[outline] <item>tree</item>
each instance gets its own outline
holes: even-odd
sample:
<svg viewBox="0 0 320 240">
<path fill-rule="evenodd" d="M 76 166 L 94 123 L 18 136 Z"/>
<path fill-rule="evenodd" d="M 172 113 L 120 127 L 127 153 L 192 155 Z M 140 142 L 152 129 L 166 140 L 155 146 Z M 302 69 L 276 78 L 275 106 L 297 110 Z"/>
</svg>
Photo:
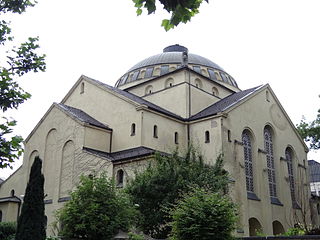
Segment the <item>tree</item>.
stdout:
<svg viewBox="0 0 320 240">
<path fill-rule="evenodd" d="M 306 124 L 305 119 L 302 119 L 299 125 L 297 125 L 298 132 L 299 132 L 301 136 L 306 142 L 310 143 L 310 149 L 312 149 L 316 150 L 320 149 L 320 110 L 319 108 L 318 113 L 316 119 L 309 123 L 307 123 Z"/>
<path fill-rule="evenodd" d="M 169 155 L 163 155 L 157 154 L 154 162 L 149 165 L 145 171 L 141 173 L 137 173 L 135 179 L 127 185 L 127 191 L 130 195 L 134 203 L 139 205 L 138 209 L 141 214 L 141 218 L 139 219 L 138 226 L 143 232 L 157 238 L 166 238 L 171 231 L 171 227 L 167 224 L 172 220 L 168 213 L 168 211 L 183 193 L 190 191 L 194 186 L 205 187 L 213 192 L 220 192 L 222 195 L 227 193 L 228 178 L 228 174 L 223 168 L 223 161 L 221 156 L 217 159 L 214 166 L 207 165 L 203 161 L 203 157 L 191 145 L 183 157 L 179 157 L 177 151 Z"/>
<path fill-rule="evenodd" d="M 127 196 L 122 192 L 117 190 L 113 181 L 110 181 L 104 173 L 100 177 L 96 176 L 82 176 L 80 182 L 75 191 L 71 193 L 71 200 L 67 202 L 63 208 L 58 213 L 58 219 L 63 226 L 60 235 L 68 239 L 73 239 L 108 240 L 112 238 L 120 229 L 124 231 L 128 229 L 134 219 L 134 215 L 135 211 L 133 207 L 130 203 Z"/>
<path fill-rule="evenodd" d="M 174 209 L 170 213 L 172 220 L 172 240 L 186 240 L 184 239 L 193 240 L 224 240 L 233 239 L 232 232 L 235 228 L 236 218 L 236 207 L 228 197 L 199 188 L 194 188 L 191 192 L 185 194 L 181 200 L 179 200 Z"/>
<path fill-rule="evenodd" d="M 44 60 L 46 55 L 38 55 L 35 50 L 39 48 L 38 41 L 38 37 L 30 38 L 26 42 L 21 44 L 19 48 L 6 49 L 9 42 L 13 42 L 14 38 L 11 33 L 11 29 L 8 22 L 4 20 L 0 20 L 0 46 L 4 53 L 5 51 L 9 55 L 0 57 L 0 109 L 3 115 L 1 116 L 2 120 L 0 123 L 0 168 L 11 167 L 11 164 L 22 154 L 22 148 L 21 144 L 22 140 L 21 136 L 12 136 L 13 127 L 16 125 L 16 121 L 4 116 L 4 113 L 9 109 L 17 109 L 19 105 L 29 98 L 32 96 L 23 90 L 17 83 L 16 78 L 20 77 L 29 72 L 45 71 L 46 67 Z M 36 2 L 31 0 L 0 0 L 0 15 L 8 13 L 15 13 L 20 14 L 25 12 L 26 8 L 34 6 Z"/>
<path fill-rule="evenodd" d="M 165 19 L 162 21 L 162 25 L 166 31 L 170 30 L 181 23 L 186 23 L 191 20 L 191 19 L 195 14 L 199 13 L 199 7 L 204 1 L 208 2 L 208 0 L 159 0 L 163 7 L 167 12 L 171 13 L 170 19 Z M 142 15 L 143 8 L 147 9 L 148 14 L 155 13 L 156 9 L 156 0 L 133 0 L 137 9 L 137 15 Z"/>
<path fill-rule="evenodd" d="M 46 221 L 44 205 L 44 177 L 41 171 L 42 166 L 42 162 L 40 158 L 36 157 L 32 166 L 29 179 L 24 197 L 24 201 L 22 207 L 21 214 L 18 220 L 16 236 L 15 240 L 31 240 L 29 239 L 46 240 Z"/>
</svg>

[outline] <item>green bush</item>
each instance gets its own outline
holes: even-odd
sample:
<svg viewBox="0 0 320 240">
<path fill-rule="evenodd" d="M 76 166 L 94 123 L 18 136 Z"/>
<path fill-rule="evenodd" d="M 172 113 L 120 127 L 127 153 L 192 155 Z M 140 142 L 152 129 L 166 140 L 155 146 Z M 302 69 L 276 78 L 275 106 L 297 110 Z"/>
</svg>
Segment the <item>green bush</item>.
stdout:
<svg viewBox="0 0 320 240">
<path fill-rule="evenodd" d="M 142 213 L 137 226 L 146 234 L 150 235 L 155 238 L 165 239 L 172 229 L 168 224 L 172 220 L 168 213 L 167 209 L 172 207 L 184 192 L 188 192 L 194 186 L 205 187 L 209 189 L 213 192 L 219 192 L 222 194 L 226 193 L 229 181 L 228 174 L 223 168 L 223 160 L 222 155 L 218 157 L 214 165 L 208 165 L 204 163 L 203 157 L 194 147 L 190 146 L 187 150 L 183 157 L 178 156 L 177 150 L 173 154 L 162 156 L 164 155 L 157 154 L 154 162 L 151 163 L 144 172 L 136 174 L 136 178 L 128 184 L 127 191 L 132 198 L 133 202 L 138 205 L 138 210 Z"/>
<path fill-rule="evenodd" d="M 117 190 L 113 181 L 108 179 L 105 173 L 100 176 L 93 176 L 87 177 L 83 175 L 80 179 L 80 183 L 76 190 L 71 193 L 71 198 L 57 214 L 58 220 L 62 223 L 63 227 L 60 233 L 65 239 L 77 239 L 100 240 L 110 240 L 120 229 L 124 231 L 128 230 L 135 215 L 135 211 L 127 196 L 122 192 Z"/>
<path fill-rule="evenodd" d="M 231 234 L 235 228 L 236 218 L 236 207 L 228 197 L 199 188 L 196 188 L 184 196 L 177 204 L 175 208 L 170 212 L 173 220 L 172 225 L 171 239 L 174 240 L 218 240 L 225 240 L 234 239 Z"/>
<path fill-rule="evenodd" d="M 0 239 L 3 240 L 9 240 L 14 239 L 14 238 L 16 231 L 16 223 L 14 222 L 0 222 Z"/>
</svg>

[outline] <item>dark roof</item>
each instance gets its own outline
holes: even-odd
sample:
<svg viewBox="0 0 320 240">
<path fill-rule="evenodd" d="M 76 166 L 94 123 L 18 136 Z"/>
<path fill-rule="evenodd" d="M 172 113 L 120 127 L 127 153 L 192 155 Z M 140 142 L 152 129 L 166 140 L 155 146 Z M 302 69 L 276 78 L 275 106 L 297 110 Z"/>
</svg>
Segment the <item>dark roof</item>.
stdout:
<svg viewBox="0 0 320 240">
<path fill-rule="evenodd" d="M 66 104 L 58 103 L 60 104 L 55 104 L 58 106 L 74 117 L 75 117 L 82 122 L 86 123 L 90 125 L 105 129 L 109 130 L 113 130 L 111 128 L 95 119 L 83 111 L 79 109 L 65 105 Z"/>
<path fill-rule="evenodd" d="M 4 181 L 1 177 L 0 180 L 0 185 L 3 183 L 1 182 L 5 182 Z"/>
<path fill-rule="evenodd" d="M 311 182 L 320 182 L 320 163 L 315 161 L 316 160 L 308 160 L 309 171 L 310 181 Z"/>
<path fill-rule="evenodd" d="M 165 109 L 146 100 L 131 93 L 120 89 L 115 87 L 110 86 L 97 80 L 91 79 L 90 77 L 91 80 L 95 82 L 101 86 L 111 90 L 133 101 L 140 104 L 145 105 L 150 109 L 166 115 L 180 120 L 184 120 L 185 119 Z"/>
<path fill-rule="evenodd" d="M 127 72 L 131 72 L 137 69 L 138 69 L 154 65 L 169 64 L 181 64 L 182 60 L 182 52 L 164 52 L 147 58 L 139 62 L 129 69 Z M 206 58 L 196 54 L 189 53 L 188 56 L 188 63 L 191 64 L 199 65 L 208 67 L 224 71 L 221 67 L 210 60 Z"/>
<path fill-rule="evenodd" d="M 199 119 L 218 114 L 218 113 L 226 110 L 232 106 L 250 95 L 262 86 L 258 86 L 258 87 L 251 88 L 249 89 L 234 93 L 224 98 L 208 107 L 196 114 L 190 117 L 189 120 L 195 120 Z"/>
<path fill-rule="evenodd" d="M 121 89 L 114 87 L 108 85 L 92 78 L 86 77 L 87 78 L 101 86 L 117 93 L 139 104 L 145 105 L 150 109 L 163 114 L 174 118 L 183 121 L 191 121 L 218 114 L 218 113 L 223 111 L 234 105 L 247 97 L 259 89 L 263 85 L 256 87 L 252 88 L 238 92 L 232 94 L 211 105 L 203 110 L 194 115 L 189 118 L 184 118 L 165 109 L 142 98 L 136 95 Z"/>
<path fill-rule="evenodd" d="M 90 153 L 95 154 L 102 157 L 110 159 L 113 162 L 121 161 L 135 158 L 147 156 L 154 154 L 157 151 L 155 150 L 150 148 L 144 147 L 138 147 L 124 150 L 116 152 L 110 153 L 105 152 L 89 148 L 85 147 L 82 149 Z"/>
<path fill-rule="evenodd" d="M 10 197 L 8 197 L 0 198 L 0 203 L 9 202 L 13 202 L 20 203 L 21 201 L 18 197 L 14 196 Z"/>
</svg>

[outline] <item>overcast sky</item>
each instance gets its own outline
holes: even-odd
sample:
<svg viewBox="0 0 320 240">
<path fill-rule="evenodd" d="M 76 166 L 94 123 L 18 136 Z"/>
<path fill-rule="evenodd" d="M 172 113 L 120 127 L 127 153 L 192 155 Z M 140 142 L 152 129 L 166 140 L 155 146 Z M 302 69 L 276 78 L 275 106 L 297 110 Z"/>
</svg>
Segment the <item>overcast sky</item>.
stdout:
<svg viewBox="0 0 320 240">
<path fill-rule="evenodd" d="M 47 55 L 47 71 L 43 73 L 31 74 L 19 80 L 23 88 L 32 94 L 32 99 L 20 106 L 18 111 L 9 112 L 18 122 L 15 132 L 26 138 L 53 102 L 60 102 L 69 90 L 82 74 L 106 83 L 112 86 L 134 64 L 148 57 L 162 52 L 163 48 L 169 45 L 178 44 L 186 46 L 190 52 L 206 57 L 219 65 L 235 79 L 242 90 L 262 84 L 269 83 L 294 124 L 299 123 L 303 115 L 310 121 L 315 118 L 320 105 L 319 65 L 320 61 L 320 0 L 210 0 L 201 7 L 200 12 L 190 23 L 182 25 L 166 33 L 160 25 L 162 19 L 169 17 L 162 9 L 156 14 L 137 17 L 131 0 L 118 0 L 114 1 L 102 0 L 38 0 L 38 4 L 20 16 L 5 16 L 12 21 L 11 25 L 17 42 L 23 41 L 30 36 L 40 36 L 41 51 Z M 320 153 L 311 152 L 308 158 L 320 161 Z M 0 177 L 5 178 L 13 171 L 0 169 Z M 22 159 L 14 167 L 21 165 Z"/>
</svg>

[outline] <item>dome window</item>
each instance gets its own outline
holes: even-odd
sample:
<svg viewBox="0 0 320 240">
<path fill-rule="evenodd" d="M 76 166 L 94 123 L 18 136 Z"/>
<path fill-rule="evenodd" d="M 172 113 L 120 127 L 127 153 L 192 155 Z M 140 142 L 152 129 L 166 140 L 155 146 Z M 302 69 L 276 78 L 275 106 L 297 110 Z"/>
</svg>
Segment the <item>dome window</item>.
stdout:
<svg viewBox="0 0 320 240">
<path fill-rule="evenodd" d="M 152 67 L 150 67 L 146 69 L 146 72 L 144 76 L 145 78 L 149 78 L 152 77 L 154 68 Z"/>
<path fill-rule="evenodd" d="M 210 79 L 215 80 L 217 80 L 215 73 L 212 69 L 208 69 Z"/>
<path fill-rule="evenodd" d="M 162 64 L 161 69 L 160 75 L 165 75 L 163 74 L 169 73 L 169 65 L 163 65 Z"/>
<path fill-rule="evenodd" d="M 148 85 L 146 88 L 145 93 L 147 95 L 152 93 L 153 92 L 153 88 L 152 85 Z"/>
<path fill-rule="evenodd" d="M 201 70 L 200 66 L 193 66 L 193 70 L 198 73 L 201 74 Z"/>
<path fill-rule="evenodd" d="M 131 82 L 132 81 L 138 80 L 137 79 L 140 71 L 135 71 L 133 74 Z"/>
</svg>

